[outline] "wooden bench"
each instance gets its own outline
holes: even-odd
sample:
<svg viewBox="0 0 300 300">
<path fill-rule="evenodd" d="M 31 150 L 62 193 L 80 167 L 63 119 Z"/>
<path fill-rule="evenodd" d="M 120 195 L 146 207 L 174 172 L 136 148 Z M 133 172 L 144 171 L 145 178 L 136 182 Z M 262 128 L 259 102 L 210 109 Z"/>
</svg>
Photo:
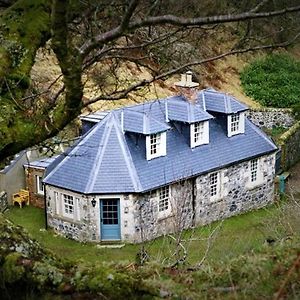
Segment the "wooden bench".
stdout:
<svg viewBox="0 0 300 300">
<path fill-rule="evenodd" d="M 23 203 L 26 203 L 24 204 L 29 205 L 29 191 L 27 190 L 22 189 L 17 193 L 13 194 L 12 199 L 13 197 L 13 204 L 14 206 L 16 202 L 20 207 L 21 208 L 23 207 Z"/>
</svg>

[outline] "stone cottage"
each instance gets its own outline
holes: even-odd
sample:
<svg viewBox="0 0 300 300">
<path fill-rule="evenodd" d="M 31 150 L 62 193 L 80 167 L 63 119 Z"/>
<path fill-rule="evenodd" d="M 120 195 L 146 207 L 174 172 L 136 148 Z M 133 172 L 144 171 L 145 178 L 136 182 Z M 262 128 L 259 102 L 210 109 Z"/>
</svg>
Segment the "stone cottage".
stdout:
<svg viewBox="0 0 300 300">
<path fill-rule="evenodd" d="M 39 158 L 41 154 L 36 150 L 32 149 L 28 149 L 20 152 L 13 156 L 10 161 L 8 161 L 6 165 L 4 165 L 2 169 L 0 166 L 0 193 L 5 193 L 6 197 L 6 202 L 9 206 L 13 204 L 13 194 L 19 192 L 20 189 L 26 189 L 27 187 L 26 182 L 26 178 L 23 166 L 28 163 Z"/>
<path fill-rule="evenodd" d="M 29 192 L 29 201 L 30 205 L 41 208 L 45 207 L 44 202 L 45 204 L 44 195 L 44 186 L 42 181 L 46 170 L 49 165 L 58 157 L 56 156 L 48 158 L 42 158 L 38 160 L 33 161 L 24 165 L 25 170 L 26 186 Z"/>
<path fill-rule="evenodd" d="M 115 110 L 94 118 L 90 116 L 87 120 L 92 122 L 86 128 L 91 127 L 67 153 L 58 157 L 49 167 L 44 181 L 45 187 L 47 218 L 48 225 L 67 236 L 82 241 L 120 241 L 137 242 L 154 238 L 167 233 L 229 217 L 239 213 L 264 206 L 273 201 L 273 183 L 276 146 L 264 133 L 248 120 L 245 114 L 247 107 L 231 96 L 211 89 L 197 90 L 196 85 L 187 74 L 178 84 L 180 95 Z"/>
</svg>

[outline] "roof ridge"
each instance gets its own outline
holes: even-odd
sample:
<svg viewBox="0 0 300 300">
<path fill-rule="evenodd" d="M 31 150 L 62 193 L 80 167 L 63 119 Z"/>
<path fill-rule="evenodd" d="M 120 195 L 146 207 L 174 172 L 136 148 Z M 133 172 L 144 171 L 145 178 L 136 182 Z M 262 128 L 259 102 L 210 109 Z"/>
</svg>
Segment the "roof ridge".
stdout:
<svg viewBox="0 0 300 300">
<path fill-rule="evenodd" d="M 124 135 L 121 131 L 121 129 L 118 122 L 116 122 L 113 124 L 116 128 L 116 132 L 120 145 L 123 155 L 128 171 L 128 172 L 131 177 L 132 182 L 134 187 L 136 191 L 140 191 L 142 190 L 142 186 L 137 173 L 135 166 L 133 162 L 132 157 L 130 152 Z M 115 117 L 115 121 L 116 121 L 116 117 L 114 114 L 113 117 L 114 119 Z"/>
<path fill-rule="evenodd" d="M 245 109 L 249 109 L 247 105 L 245 103 L 241 102 L 234 97 L 233 95 L 229 95 L 231 101 L 233 101 L 238 104 L 245 107 Z"/>
<path fill-rule="evenodd" d="M 206 103 L 205 94 L 203 90 L 201 90 L 201 93 L 200 91 L 202 98 L 201 96 L 202 100 L 203 109 L 206 113 Z"/>
<path fill-rule="evenodd" d="M 113 113 L 112 111 L 110 114 L 110 119 L 109 117 L 106 121 L 106 126 L 103 133 L 101 141 L 99 143 L 97 154 L 96 153 L 95 160 L 96 162 L 91 169 L 89 175 L 89 179 L 87 182 L 84 193 L 88 193 L 92 189 L 95 183 L 99 169 L 102 163 L 102 159 L 107 145 L 112 128 L 112 126 L 109 126 L 108 122 L 112 119 Z M 101 146 L 101 142 L 103 142 L 102 148 Z"/>
<path fill-rule="evenodd" d="M 225 104 L 224 102 L 225 107 L 225 111 L 226 113 L 230 113 L 232 111 L 231 102 L 230 104 L 230 99 L 228 97 L 227 93 L 223 94 L 224 96 Z"/>
<path fill-rule="evenodd" d="M 247 118 L 245 118 L 245 121 L 250 124 L 248 125 L 251 126 L 255 132 L 263 138 L 272 146 L 276 146 L 277 147 L 273 149 L 275 149 L 278 148 L 273 141 L 261 130 L 253 123 Z"/>
</svg>

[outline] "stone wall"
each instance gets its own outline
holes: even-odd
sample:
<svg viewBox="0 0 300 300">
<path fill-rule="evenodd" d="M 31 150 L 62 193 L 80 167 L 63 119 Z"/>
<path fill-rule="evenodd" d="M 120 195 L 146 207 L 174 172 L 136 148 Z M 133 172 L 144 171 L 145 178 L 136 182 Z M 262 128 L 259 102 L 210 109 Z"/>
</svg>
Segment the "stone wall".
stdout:
<svg viewBox="0 0 300 300">
<path fill-rule="evenodd" d="M 168 212 L 159 212 L 158 207 L 159 200 L 158 193 L 159 190 L 155 190 L 147 194 L 136 195 L 134 202 L 134 213 L 133 217 L 135 221 L 134 233 L 131 237 L 131 241 L 135 242 L 139 242 L 147 240 L 150 240 L 159 236 L 165 235 L 170 233 L 179 232 L 183 229 L 190 228 L 193 224 L 194 215 L 193 210 L 193 180 L 185 181 L 170 186 L 170 206 Z"/>
<path fill-rule="evenodd" d="M 209 185 L 209 174 L 201 176 L 197 178 L 196 214 L 196 224 L 207 224 L 217 220 L 227 218 L 237 214 L 264 206 L 273 201 L 274 195 L 274 175 L 275 154 L 259 158 L 259 176 L 257 184 L 251 184 L 250 179 L 249 161 L 244 162 L 219 171 L 221 183 L 221 187 L 220 196 L 214 199 L 211 199 Z"/>
<path fill-rule="evenodd" d="M 279 140 L 279 144 L 281 148 L 281 166 L 283 170 L 287 170 L 292 166 L 298 162 L 300 161 L 300 121 L 299 121 L 281 136 Z"/>
<path fill-rule="evenodd" d="M 41 208 L 44 208 L 44 195 L 38 193 L 37 188 L 36 176 L 38 176 L 43 177 L 44 173 L 44 169 L 32 168 L 34 167 L 30 167 L 25 169 L 25 172 L 26 186 L 29 191 L 30 206 L 31 205 Z"/>
<path fill-rule="evenodd" d="M 6 210 L 8 206 L 8 202 L 7 195 L 5 191 L 1 191 L 3 192 L 0 192 L 0 212 L 2 212 Z"/>
<path fill-rule="evenodd" d="M 279 127 L 288 128 L 292 126 L 295 122 L 295 119 L 292 113 L 292 109 L 287 109 L 267 108 L 263 108 L 253 109 L 255 108 L 248 110 L 247 115 L 248 119 L 249 119 L 256 125 L 261 128 L 263 127 L 266 128 L 271 129 L 275 127 Z"/>
<path fill-rule="evenodd" d="M 88 241 L 99 240 L 99 234 L 97 222 L 96 210 L 100 208 L 96 207 L 92 207 L 91 201 L 91 197 L 68 191 L 47 185 L 46 188 L 47 214 L 47 224 L 52 228 L 66 237 L 74 239 L 80 241 Z M 62 193 L 70 195 L 74 197 L 75 204 L 74 211 L 75 211 L 74 218 L 68 218 L 63 215 Z M 57 193 L 58 198 L 56 199 L 55 193 Z"/>
</svg>

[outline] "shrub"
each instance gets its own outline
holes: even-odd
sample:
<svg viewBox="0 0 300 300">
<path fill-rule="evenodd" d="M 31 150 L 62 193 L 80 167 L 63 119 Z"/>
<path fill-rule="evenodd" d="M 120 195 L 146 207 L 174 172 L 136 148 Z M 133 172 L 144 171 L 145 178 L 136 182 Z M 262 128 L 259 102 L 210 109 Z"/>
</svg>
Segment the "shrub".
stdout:
<svg viewBox="0 0 300 300">
<path fill-rule="evenodd" d="M 285 54 L 272 54 L 264 58 L 256 60 L 244 69 L 241 74 L 241 80 L 245 93 L 256 100 L 264 106 L 275 107 L 293 107 L 300 104 L 300 62 Z"/>
</svg>

